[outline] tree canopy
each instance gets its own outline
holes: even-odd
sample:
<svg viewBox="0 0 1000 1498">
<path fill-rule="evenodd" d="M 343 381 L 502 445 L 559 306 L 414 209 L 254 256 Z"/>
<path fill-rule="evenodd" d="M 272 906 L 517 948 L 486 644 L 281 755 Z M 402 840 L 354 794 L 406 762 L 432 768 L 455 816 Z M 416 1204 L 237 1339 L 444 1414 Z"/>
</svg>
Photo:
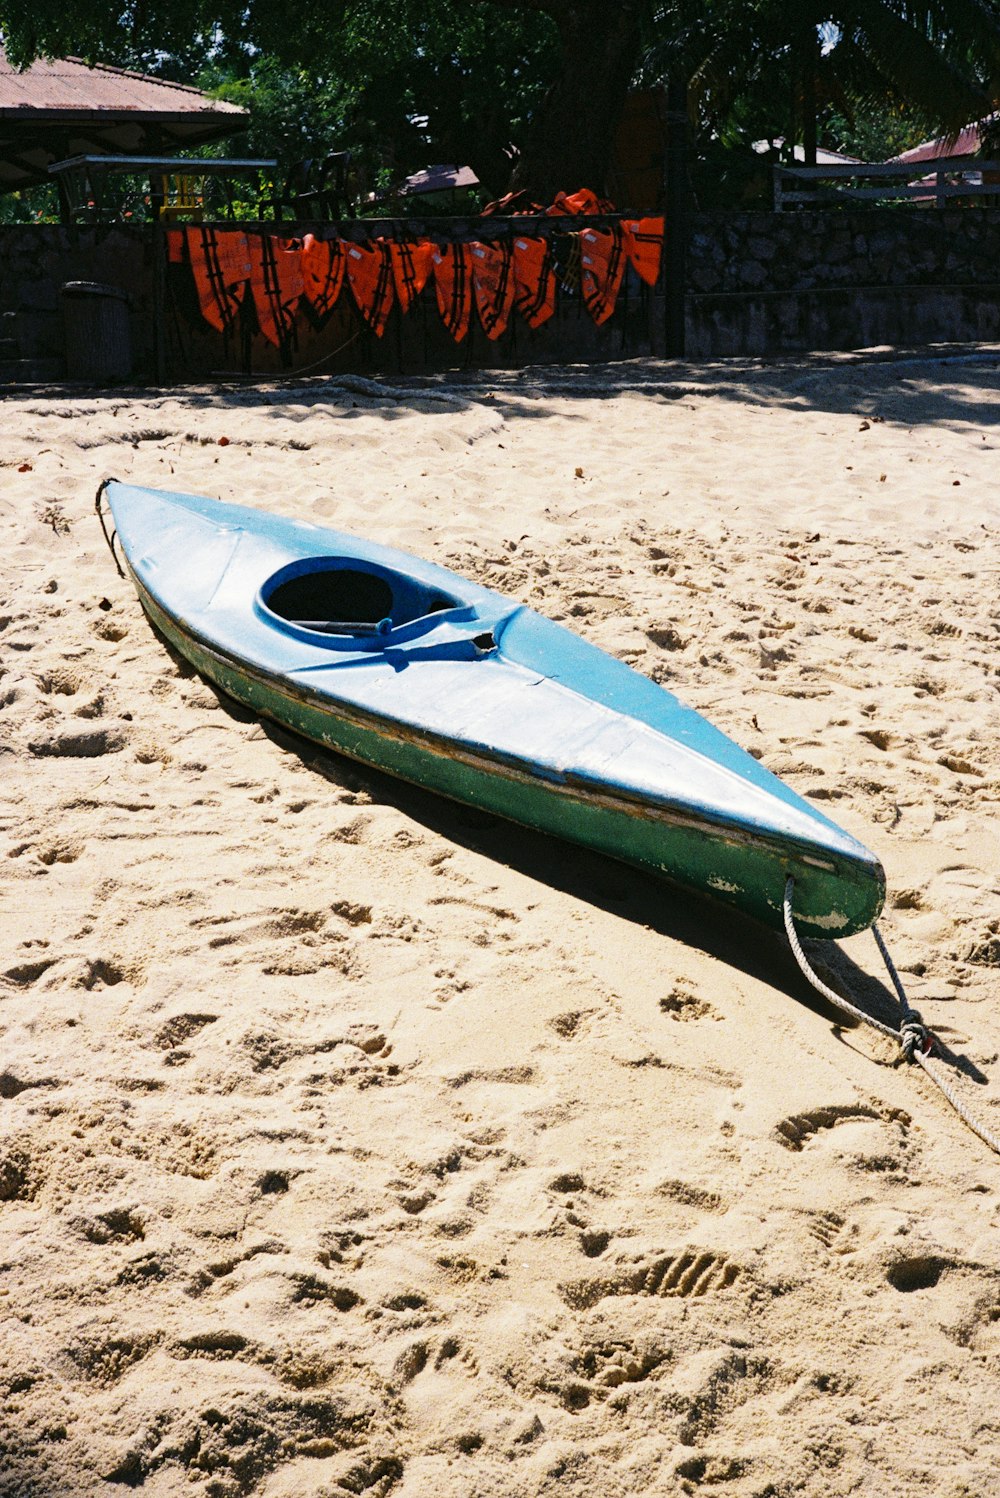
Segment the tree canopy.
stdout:
<svg viewBox="0 0 1000 1498">
<path fill-rule="evenodd" d="M 253 148 L 291 157 L 347 147 L 385 178 L 437 161 L 469 162 L 493 193 L 512 180 L 546 201 L 557 189 L 603 188 L 626 91 L 635 84 L 687 83 L 691 121 L 709 152 L 749 139 L 783 137 L 814 149 L 819 131 L 874 143 L 892 136 L 877 121 L 894 118 L 902 132 L 946 132 L 992 112 L 1000 99 L 1000 0 L 796 0 L 567 0 L 344 0 L 296 8 L 266 0 L 63 0 L 0 0 L 0 33 L 11 61 L 72 54 L 195 82 L 252 106 L 255 113 Z"/>
</svg>

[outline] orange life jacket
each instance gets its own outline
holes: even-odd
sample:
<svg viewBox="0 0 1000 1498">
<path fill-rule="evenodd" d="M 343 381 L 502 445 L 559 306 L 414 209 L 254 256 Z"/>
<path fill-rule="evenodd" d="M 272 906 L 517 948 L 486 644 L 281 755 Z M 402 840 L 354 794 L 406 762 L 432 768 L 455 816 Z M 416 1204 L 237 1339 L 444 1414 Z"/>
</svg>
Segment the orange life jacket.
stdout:
<svg viewBox="0 0 1000 1498">
<path fill-rule="evenodd" d="M 472 278 L 471 253 L 468 245 L 454 243 L 435 247 L 433 257 L 436 298 L 440 314 L 447 330 L 456 341 L 460 342 L 468 333 L 472 303 Z"/>
<path fill-rule="evenodd" d="M 512 249 L 510 241 L 493 244 L 474 242 L 467 247 L 471 252 L 472 274 L 475 299 L 482 327 L 490 341 L 499 338 L 506 329 L 514 302 L 515 290 Z"/>
<path fill-rule="evenodd" d="M 304 287 L 301 265 L 301 241 L 297 239 L 284 240 L 270 235 L 252 235 L 248 237 L 251 268 L 251 283 L 259 327 L 266 340 L 276 347 L 287 346 L 294 334 L 297 309 Z"/>
<path fill-rule="evenodd" d="M 318 319 L 325 321 L 333 311 L 341 292 L 345 270 L 345 262 L 340 241 L 336 239 L 319 240 L 312 234 L 305 235 L 300 256 L 303 280 L 303 294 L 311 305 Z"/>
<path fill-rule="evenodd" d="M 659 275 L 665 223 L 663 216 L 624 220 L 622 224 L 624 247 L 629 261 L 642 281 L 649 285 L 654 285 Z"/>
<path fill-rule="evenodd" d="M 219 331 L 224 331 L 236 318 L 244 293 L 244 285 L 251 278 L 252 268 L 247 234 L 237 231 L 216 231 L 203 225 L 191 224 L 186 229 L 188 253 L 196 285 L 200 308 L 204 318 Z"/>
<path fill-rule="evenodd" d="M 185 230 L 181 228 L 167 229 L 165 236 L 166 240 L 168 263 L 182 263 L 186 257 L 186 247 Z"/>
<path fill-rule="evenodd" d="M 566 214 L 571 215 L 595 215 L 614 212 L 614 205 L 608 200 L 599 198 L 591 190 L 583 188 L 571 196 L 561 191 L 546 211 L 550 215 Z"/>
<path fill-rule="evenodd" d="M 361 244 L 348 241 L 343 242 L 347 276 L 359 310 L 378 337 L 383 335 L 393 303 L 394 291 L 391 259 L 386 244 L 379 239 L 369 244 Z"/>
<path fill-rule="evenodd" d="M 532 328 L 538 327 L 554 314 L 556 287 L 550 242 L 544 238 L 527 238 L 516 236 L 512 248 L 516 308 Z"/>
<path fill-rule="evenodd" d="M 610 231 L 585 229 L 580 234 L 581 266 L 581 290 L 585 305 L 596 323 L 600 325 L 612 315 L 623 278 L 626 260 L 621 231 L 617 227 Z"/>
<path fill-rule="evenodd" d="M 391 262 L 396 294 L 402 313 L 408 312 L 417 296 L 421 293 L 432 271 L 434 247 L 430 242 L 399 241 L 389 240 L 387 244 Z"/>
</svg>

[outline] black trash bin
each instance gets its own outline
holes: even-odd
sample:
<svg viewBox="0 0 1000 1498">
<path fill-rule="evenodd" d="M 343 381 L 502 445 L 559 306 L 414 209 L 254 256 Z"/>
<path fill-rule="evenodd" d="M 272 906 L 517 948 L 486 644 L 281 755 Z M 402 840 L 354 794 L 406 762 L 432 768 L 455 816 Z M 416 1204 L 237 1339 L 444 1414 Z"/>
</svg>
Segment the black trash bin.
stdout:
<svg viewBox="0 0 1000 1498">
<path fill-rule="evenodd" d="M 67 378 L 97 382 L 127 379 L 132 372 L 132 357 L 128 294 L 119 287 L 87 281 L 70 281 L 61 287 L 65 331 Z"/>
</svg>

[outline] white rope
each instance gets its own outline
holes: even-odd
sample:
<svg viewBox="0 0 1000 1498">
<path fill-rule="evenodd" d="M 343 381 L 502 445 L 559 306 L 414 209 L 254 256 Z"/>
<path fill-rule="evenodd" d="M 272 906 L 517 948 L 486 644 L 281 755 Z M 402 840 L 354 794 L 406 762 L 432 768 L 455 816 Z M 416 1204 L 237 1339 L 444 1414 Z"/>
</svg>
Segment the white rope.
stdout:
<svg viewBox="0 0 1000 1498">
<path fill-rule="evenodd" d="M 910 1005 L 897 970 L 877 925 L 873 924 L 872 931 L 899 1000 L 901 1013 L 899 1027 L 895 1028 L 866 1013 L 825 984 L 809 963 L 795 929 L 792 913 L 793 878 L 789 876 L 786 882 L 783 909 L 785 930 L 793 953 L 802 972 L 813 987 L 838 1008 L 897 1042 L 906 1058 L 917 1062 L 973 1132 L 996 1153 L 1000 1155 L 1000 1139 L 976 1119 L 970 1112 L 964 1102 L 930 1063 L 930 1058 L 939 1054 L 939 1043 L 923 1023 L 920 1015 Z"/>
<path fill-rule="evenodd" d="M 825 984 L 811 966 L 803 950 L 793 923 L 791 900 L 794 884 L 793 878 L 789 877 L 786 883 L 784 903 L 784 923 L 790 946 L 801 970 L 813 987 L 837 1007 L 860 1021 L 868 1024 L 892 1039 L 899 1040 L 899 1031 L 864 1012 Z"/>
</svg>

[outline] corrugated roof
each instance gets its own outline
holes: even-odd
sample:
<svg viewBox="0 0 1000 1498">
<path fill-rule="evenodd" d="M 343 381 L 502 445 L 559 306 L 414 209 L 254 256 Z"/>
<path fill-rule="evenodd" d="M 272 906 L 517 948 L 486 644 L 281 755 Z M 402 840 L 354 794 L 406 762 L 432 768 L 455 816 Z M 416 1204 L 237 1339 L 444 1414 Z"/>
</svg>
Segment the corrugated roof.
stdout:
<svg viewBox="0 0 1000 1498">
<path fill-rule="evenodd" d="M 955 136 L 943 136 L 923 142 L 891 159 L 902 163 L 918 163 L 944 157 L 972 155 L 979 151 L 981 144 L 981 125 L 996 119 L 996 116 L 990 116 L 988 121 L 974 122 L 967 125 Z"/>
<path fill-rule="evenodd" d="M 0 113 L 30 111 L 34 115 L 105 112 L 114 113 L 142 112 L 149 114 L 202 114 L 246 116 L 246 111 L 231 103 L 209 99 L 198 89 L 123 69 L 102 65 L 91 66 L 76 58 L 52 60 L 39 59 L 22 72 L 17 72 L 0 50 Z"/>
<path fill-rule="evenodd" d="M 170 155 L 242 132 L 249 122 L 249 112 L 236 105 L 209 98 L 196 88 L 105 65 L 91 66 L 76 58 L 37 60 L 23 72 L 15 71 L 0 48 L 0 193 L 48 181 L 49 164 L 80 154 L 107 153 Z"/>
</svg>

